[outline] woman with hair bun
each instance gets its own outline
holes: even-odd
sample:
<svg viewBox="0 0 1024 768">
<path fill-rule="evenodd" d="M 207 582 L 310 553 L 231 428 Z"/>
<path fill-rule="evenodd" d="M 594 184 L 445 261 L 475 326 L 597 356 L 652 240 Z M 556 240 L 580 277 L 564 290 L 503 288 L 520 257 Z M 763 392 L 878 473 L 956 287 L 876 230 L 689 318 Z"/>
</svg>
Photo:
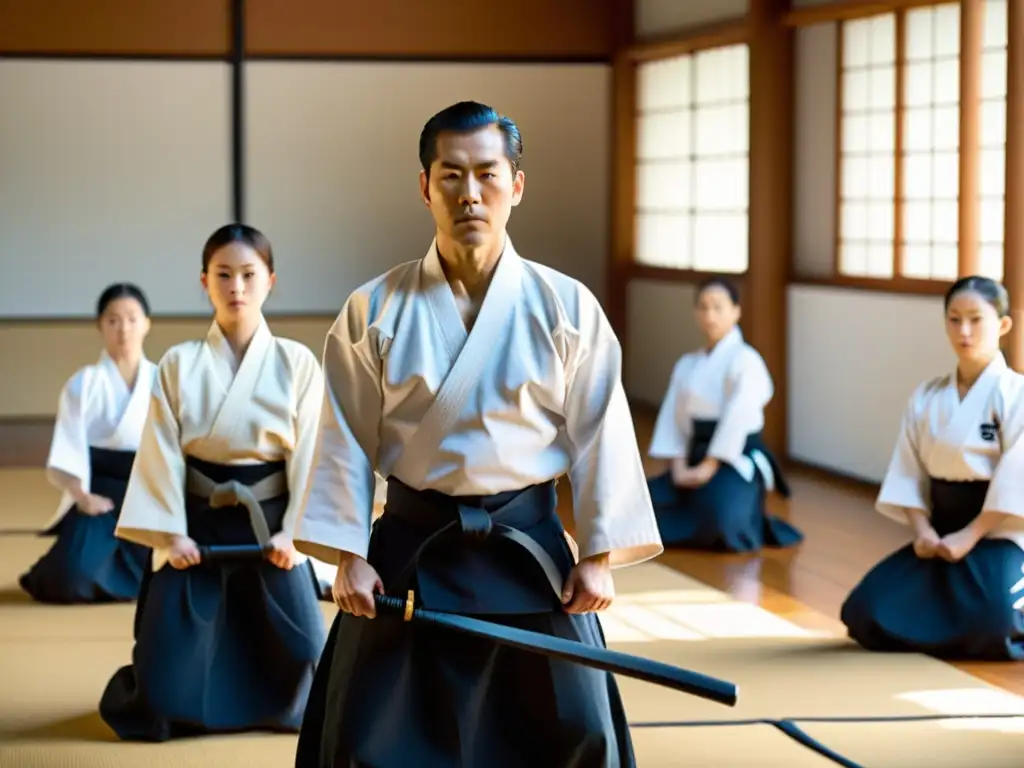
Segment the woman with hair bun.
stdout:
<svg viewBox="0 0 1024 768">
<path fill-rule="evenodd" d="M 215 311 L 206 338 L 175 345 L 161 358 L 153 399 L 116 536 L 154 549 L 154 568 L 137 606 L 132 663 L 117 670 L 101 697 L 100 714 L 121 739 L 160 741 L 187 736 L 253 730 L 298 732 L 326 632 L 312 568 L 291 542 L 313 459 L 323 387 L 319 363 L 307 346 L 272 335 L 261 310 L 277 278 L 271 246 L 263 234 L 248 225 L 231 224 L 214 231 L 203 248 L 201 279 Z"/>
<path fill-rule="evenodd" d="M 945 330 L 957 359 L 955 370 L 917 386 L 904 412 L 899 437 L 875 506 L 880 513 L 911 527 L 913 541 L 882 560 L 854 588 L 840 611 L 850 637 L 867 650 L 919 652 L 946 659 L 1024 659 L 1024 424 L 1024 376 L 1008 368 L 999 344 L 1011 327 L 1008 296 L 1004 287 L 989 278 L 973 276 L 957 280 L 945 297 Z"/>
<path fill-rule="evenodd" d="M 46 471 L 48 480 L 62 492 L 58 508 L 44 530 L 44 535 L 56 534 L 54 545 L 18 580 L 22 589 L 38 602 L 61 604 L 135 601 L 148 566 L 149 550 L 140 544 L 117 539 L 114 534 L 149 405 L 157 367 L 144 356 L 143 345 L 151 325 L 149 303 L 141 288 L 125 282 L 108 286 L 98 299 L 96 314 L 104 348 L 97 363 L 80 368 L 67 382 L 61 391 Z"/>
<path fill-rule="evenodd" d="M 696 319 L 707 341 L 703 349 L 684 355 L 674 367 L 668 389 L 660 409 L 648 453 L 651 458 L 669 462 L 669 470 L 649 480 L 649 487 L 664 546 L 731 552 L 755 552 L 765 546 L 786 547 L 800 543 L 804 535 L 786 521 L 767 513 L 766 492 L 775 489 L 788 498 L 789 489 L 780 467 L 761 439 L 765 407 L 774 395 L 773 381 L 762 356 L 745 341 L 738 326 L 741 312 L 739 293 L 732 283 L 717 276 L 704 282 L 697 290 Z"/>
</svg>

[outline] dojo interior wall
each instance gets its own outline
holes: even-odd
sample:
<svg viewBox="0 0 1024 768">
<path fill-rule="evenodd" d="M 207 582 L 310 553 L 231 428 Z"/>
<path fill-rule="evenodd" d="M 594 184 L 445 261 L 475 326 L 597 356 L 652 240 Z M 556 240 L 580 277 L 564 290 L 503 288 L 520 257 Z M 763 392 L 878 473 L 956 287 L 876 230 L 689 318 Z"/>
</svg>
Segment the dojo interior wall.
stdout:
<svg viewBox="0 0 1024 768">
<path fill-rule="evenodd" d="M 340 156 L 321 164 L 332 137 L 332 122 L 347 105 L 340 84 L 360 67 L 379 88 L 407 76 L 406 94 L 421 113 L 430 99 L 413 73 L 428 59 L 480 60 L 482 56 L 523 59 L 529 64 L 487 66 L 519 69 L 523 91 L 539 80 L 564 84 L 556 91 L 566 100 L 604 76 L 605 64 L 565 62 L 608 57 L 614 45 L 614 15 L 628 3 L 531 0 L 466 13 L 467 4 L 453 1 L 428 13 L 414 0 L 389 0 L 389 12 L 369 19 L 352 0 L 247 0 L 247 48 L 256 59 L 247 66 L 246 194 L 249 219 L 266 229 L 277 245 L 282 270 L 279 297 L 296 302 L 304 284 L 338 298 L 390 256 L 338 250 L 343 194 L 374 186 L 373 169 L 351 186 L 338 180 L 352 175 Z M 788 288 L 788 444 L 791 457 L 877 481 L 883 471 L 907 393 L 923 377 L 942 371 L 952 363 L 936 322 L 940 299 L 814 285 L 799 278 L 831 276 L 834 252 L 836 24 L 797 29 L 795 157 L 794 271 L 798 280 Z M 150 161 L 165 174 L 188 172 L 186 205 L 205 198 L 203 213 L 190 224 L 202 235 L 230 214 L 228 65 L 231 4 L 225 0 L 182 0 L 173 6 L 156 0 L 53 0 L 43 9 L 15 0 L 0 0 L 0 53 L 28 57 L 33 65 L 83 63 L 83 73 L 101 62 L 60 62 L 68 55 L 191 57 L 194 61 L 107 62 L 126 80 L 146 67 L 165 72 L 204 72 L 191 109 L 207 123 L 202 160 L 183 170 L 161 157 Z M 0 322 L 0 354 L 6 373 L 0 380 L 0 421 L 52 417 L 57 391 L 71 370 L 96 358 L 99 343 L 90 319 L 47 317 Z M 557 169 L 555 182 L 535 176 L 517 220 L 540 215 L 536 231 L 584 245 L 578 249 L 559 246 L 555 264 L 586 281 L 601 297 L 606 287 L 608 162 L 577 163 L 567 172 L 554 151 L 543 160 Z M 634 400 L 654 404 L 661 400 L 674 360 L 700 342 L 691 314 L 695 288 L 688 283 L 633 278 L 627 288 L 626 383 Z M 646 40 L 744 16 L 747 0 L 635 0 L 636 36 Z M 584 145 L 595 157 L 610 155 L 605 91 L 595 85 L 585 131 L 567 131 L 566 147 Z M 270 319 L 275 331 L 319 349 L 335 309 L 307 314 L 281 311 Z M 173 343 L 203 334 L 209 317 L 159 317 L 146 347 L 154 358 Z M 344 130 L 376 141 L 370 97 L 345 113 Z M 153 237 L 165 250 L 160 263 L 180 258 L 191 265 L 199 248 L 191 241 L 177 245 Z M 193 128 L 174 119 L 173 103 L 148 124 L 166 123 L 181 141 L 194 140 Z M 131 216 L 104 223 L 106 238 L 133 236 Z M 100 196 L 108 168 L 97 167 L 90 181 L 68 177 Z M 25 266 L 16 254 L 0 251 L 5 280 Z M 315 279 L 324 266 L 344 271 L 337 287 Z M 193 277 L 176 294 L 201 304 L 203 297 Z M 22 194 L 31 177 L 3 187 L 5 195 Z M 525 126 L 529 162 L 535 129 Z M 824 4 L 829 0 L 794 0 L 794 6 Z M 303 268 L 298 267 L 299 250 L 310 243 Z M 393 197 L 399 191 L 393 178 L 383 188 Z M 80 249 L 82 262 L 100 256 Z M 125 133 L 114 119 L 112 138 Z M 373 195 L 356 201 L 371 208 Z M 416 163 L 411 151 L 401 162 Z M 36 216 L 53 215 L 40 206 Z M 356 57 L 362 62 L 330 60 Z"/>
<path fill-rule="evenodd" d="M 454 0 L 439 10 L 413 0 L 392 0 L 372 19 L 355 0 L 247 0 L 243 186 L 246 220 L 264 230 L 274 243 L 280 281 L 266 309 L 274 332 L 297 339 L 319 353 L 325 333 L 349 291 L 390 266 L 422 255 L 431 234 L 429 215 L 418 200 L 416 143 L 424 118 L 461 97 L 488 101 L 516 117 L 524 133 L 527 193 L 509 228 L 522 253 L 576 276 L 602 298 L 607 274 L 610 167 L 610 70 L 615 2 L 526 0 L 486 8 Z M 73 370 L 96 359 L 100 342 L 89 314 L 99 290 L 114 279 L 136 280 L 150 295 L 157 317 L 146 350 L 155 360 L 172 344 L 204 334 L 211 318 L 198 279 L 201 242 L 217 226 L 232 219 L 231 2 L 194 0 L 168 4 L 153 0 L 59 0 L 42 9 L 14 0 L 0 0 L 0 134 L 4 149 L 0 164 L 0 263 L 5 276 L 0 293 L 0 421 L 53 417 L 58 390 Z"/>
</svg>

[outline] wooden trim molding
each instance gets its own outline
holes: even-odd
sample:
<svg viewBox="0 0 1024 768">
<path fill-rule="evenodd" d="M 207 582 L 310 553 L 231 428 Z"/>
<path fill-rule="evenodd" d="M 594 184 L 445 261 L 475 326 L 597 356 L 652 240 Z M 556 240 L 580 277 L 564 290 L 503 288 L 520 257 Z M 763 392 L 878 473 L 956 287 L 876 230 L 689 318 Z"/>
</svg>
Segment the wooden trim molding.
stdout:
<svg viewBox="0 0 1024 768">
<path fill-rule="evenodd" d="M 748 292 L 744 303 L 746 319 L 745 336 L 762 355 L 775 383 L 775 394 L 765 411 L 764 439 L 768 447 L 780 455 L 787 455 L 788 332 L 787 289 L 793 251 L 794 158 L 794 31 L 780 23 L 789 6 L 789 0 L 753 0 L 749 10 L 750 134 L 749 157 L 749 263 L 746 281 L 757 288 Z"/>
<path fill-rule="evenodd" d="M 45 467 L 54 426 L 54 416 L 39 416 L 35 417 L 0 418 L 0 467 Z"/>
<path fill-rule="evenodd" d="M 211 58 L 226 59 L 230 51 L 230 12 L 228 0 L 132 0 L 128 2 L 121 0 L 46 0 L 0 0 L 0 53 L 7 55 L 40 57 L 44 55 L 60 57 L 81 56 L 196 59 Z"/>
<path fill-rule="evenodd" d="M 980 195 L 980 142 L 981 120 L 982 66 L 984 32 L 984 0 L 960 0 L 959 110 L 960 126 L 959 134 L 958 205 L 958 275 L 962 277 L 979 273 Z"/>
<path fill-rule="evenodd" d="M 796 28 L 861 18 L 884 13 L 925 6 L 941 4 L 950 0 L 838 0 L 840 1 L 792 9 L 785 14 L 782 23 L 788 27 Z"/>
<path fill-rule="evenodd" d="M 482 3 L 465 0 L 376 0 L 372 5 L 358 0 L 247 0 L 247 56 L 280 59 L 295 58 L 424 61 L 451 60 L 500 61 L 610 61 L 614 51 L 614 3 L 588 0 L 520 0 L 514 3 Z"/>
<path fill-rule="evenodd" d="M 806 475 L 830 484 L 863 493 L 868 493 L 874 496 L 880 491 L 881 483 L 867 479 L 829 467 L 786 456 L 784 463 L 787 469 L 795 469 Z"/>
<path fill-rule="evenodd" d="M 721 278 L 737 283 L 745 281 L 750 272 L 736 273 L 725 273 L 655 266 L 631 262 L 627 272 L 627 278 L 645 280 L 680 283 L 699 283 L 712 278 Z"/>
<path fill-rule="evenodd" d="M 894 190 L 893 211 L 894 215 L 893 228 L 893 279 L 904 280 L 904 203 L 905 179 L 903 159 L 905 143 L 905 126 L 904 115 L 906 108 L 906 15 L 900 12 L 895 15 L 895 47 L 894 136 Z"/>
<path fill-rule="evenodd" d="M 15 327 L 21 331 L 33 327 L 47 327 L 71 325 L 94 325 L 97 319 L 91 315 L 73 315 L 61 317 L 22 317 L 0 316 L 0 331 L 5 327 Z M 340 311 L 344 299 L 342 296 L 339 300 L 338 310 L 329 312 L 285 313 L 265 312 L 264 317 L 270 322 L 279 322 L 329 320 L 333 322 Z M 212 322 L 213 314 L 212 310 L 208 313 L 182 314 L 170 314 L 154 313 L 150 319 L 154 323 L 203 322 L 208 323 Z"/>
<path fill-rule="evenodd" d="M 796 274 L 790 280 L 790 285 L 802 285 L 839 288 L 877 293 L 892 293 L 908 295 L 922 295 L 943 296 L 952 285 L 952 281 L 919 280 L 908 278 L 898 278 L 888 279 L 842 276 L 817 276 Z"/>
<path fill-rule="evenodd" d="M 1006 134 L 1005 159 L 1005 175 L 1004 258 L 1004 284 L 1010 294 L 1013 327 L 1004 347 L 1009 365 L 1019 371 L 1024 369 L 1024 217 L 1018 214 L 1024 201 L 1024 132 L 1020 129 L 1024 122 L 1024 0 L 1012 0 L 1008 4 Z"/>
<path fill-rule="evenodd" d="M 613 65 L 612 76 L 612 133 L 611 224 L 607 295 L 609 320 L 620 339 L 627 338 L 627 295 L 629 272 L 634 259 L 636 180 L 637 128 L 636 113 L 636 86 L 637 76 L 635 64 L 624 56 L 617 56 Z"/>
<path fill-rule="evenodd" d="M 749 42 L 750 32 L 747 17 L 739 18 L 688 29 L 665 37 L 644 39 L 629 46 L 621 53 L 629 60 L 635 62 L 650 61 L 674 57 L 709 49 Z"/>
<path fill-rule="evenodd" d="M 611 138 L 609 216 L 609 252 L 607 268 L 607 314 L 611 325 L 624 349 L 628 339 L 627 316 L 628 279 L 625 272 L 633 258 L 634 224 L 636 141 L 636 65 L 623 54 L 635 40 L 635 0 L 612 0 L 613 5 L 611 17 L 613 38 L 616 54 L 613 60 L 611 84 Z"/>
</svg>

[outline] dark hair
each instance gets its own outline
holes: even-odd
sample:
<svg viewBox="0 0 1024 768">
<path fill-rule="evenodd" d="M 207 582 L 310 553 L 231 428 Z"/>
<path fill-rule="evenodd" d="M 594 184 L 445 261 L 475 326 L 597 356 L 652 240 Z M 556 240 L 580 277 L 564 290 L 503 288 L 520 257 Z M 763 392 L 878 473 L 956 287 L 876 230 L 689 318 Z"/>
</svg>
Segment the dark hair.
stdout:
<svg viewBox="0 0 1024 768">
<path fill-rule="evenodd" d="M 103 315 L 111 303 L 117 300 L 127 298 L 134 299 L 141 307 L 146 317 L 150 317 L 150 308 L 147 298 L 141 289 L 132 283 L 117 283 L 109 286 L 103 291 L 97 301 L 96 310 L 97 320 Z"/>
<path fill-rule="evenodd" d="M 710 288 L 719 288 L 725 291 L 734 305 L 740 306 L 740 295 L 738 290 L 732 282 L 722 277 L 712 277 L 705 280 L 699 284 L 696 296 L 698 301 L 703 292 Z"/>
<path fill-rule="evenodd" d="M 961 293 L 968 291 L 976 293 L 980 296 L 996 310 L 997 315 L 1001 318 L 1009 315 L 1010 303 L 1008 292 L 1002 284 L 990 278 L 976 275 L 962 278 L 956 281 L 946 294 L 944 302 L 944 309 L 948 310 L 950 304 L 955 297 Z"/>
<path fill-rule="evenodd" d="M 213 255 L 222 248 L 233 243 L 241 243 L 254 250 L 266 265 L 270 272 L 274 274 L 274 261 L 272 249 L 270 242 L 265 235 L 255 228 L 244 224 L 234 223 L 219 227 L 207 240 L 202 251 L 202 264 L 203 272 L 207 271 Z"/>
<path fill-rule="evenodd" d="M 429 119 L 421 131 L 419 142 L 419 157 L 422 168 L 429 178 L 431 165 L 437 158 L 437 143 L 439 135 L 446 132 L 469 133 L 494 125 L 498 127 L 504 138 L 506 156 L 514 173 L 519 170 L 523 152 L 523 143 L 518 127 L 511 118 L 501 115 L 492 107 L 473 101 L 463 101 L 452 105 L 439 112 Z"/>
</svg>

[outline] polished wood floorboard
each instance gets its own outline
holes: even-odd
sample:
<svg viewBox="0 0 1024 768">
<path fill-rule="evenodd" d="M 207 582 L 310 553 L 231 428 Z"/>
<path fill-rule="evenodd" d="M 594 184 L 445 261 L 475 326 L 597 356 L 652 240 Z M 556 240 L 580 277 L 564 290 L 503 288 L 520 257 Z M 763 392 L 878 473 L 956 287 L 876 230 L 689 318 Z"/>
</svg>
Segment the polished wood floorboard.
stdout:
<svg viewBox="0 0 1024 768">
<path fill-rule="evenodd" d="M 788 474 L 794 497 L 788 501 L 773 496 L 769 502 L 774 512 L 795 523 L 805 534 L 805 542 L 791 550 L 767 550 L 757 555 L 730 555 L 674 550 L 661 555 L 658 561 L 748 603 L 756 604 L 796 624 L 809 628 L 845 634 L 837 616 L 844 598 L 866 571 L 885 555 L 907 542 L 907 529 L 873 512 L 875 488 L 807 468 L 793 467 Z M 0 466 L 40 466 L 44 463 L 53 422 L 43 421 L 0 425 Z M 971 662 L 954 665 L 994 685 L 1024 696 L 1024 664 Z M 642 450 L 648 445 L 655 415 L 648 408 L 634 407 L 637 434 Z M 571 529 L 571 502 L 569 482 L 559 484 L 562 518 Z"/>
</svg>

